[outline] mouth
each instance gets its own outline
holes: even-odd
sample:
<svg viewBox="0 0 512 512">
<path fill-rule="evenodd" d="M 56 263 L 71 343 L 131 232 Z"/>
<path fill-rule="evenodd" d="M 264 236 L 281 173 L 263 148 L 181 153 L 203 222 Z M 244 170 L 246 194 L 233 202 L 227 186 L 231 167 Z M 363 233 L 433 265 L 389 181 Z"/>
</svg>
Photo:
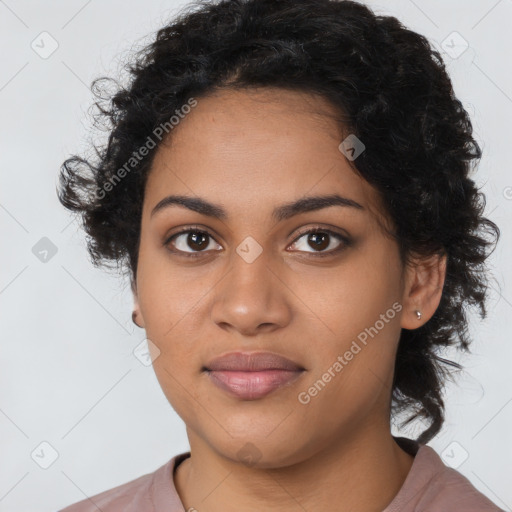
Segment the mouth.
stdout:
<svg viewBox="0 0 512 512">
<path fill-rule="evenodd" d="M 291 384 L 305 372 L 305 368 L 282 356 L 270 352 L 247 354 L 238 352 L 224 355 L 211 361 L 203 368 L 210 380 L 215 386 L 231 395 L 244 400 L 257 400 L 287 385 Z"/>
</svg>

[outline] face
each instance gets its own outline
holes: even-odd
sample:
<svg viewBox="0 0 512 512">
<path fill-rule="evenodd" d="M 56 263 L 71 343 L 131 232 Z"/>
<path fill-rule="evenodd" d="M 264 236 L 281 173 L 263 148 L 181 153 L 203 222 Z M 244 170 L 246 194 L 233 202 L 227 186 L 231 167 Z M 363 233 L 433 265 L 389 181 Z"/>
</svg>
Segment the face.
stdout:
<svg viewBox="0 0 512 512">
<path fill-rule="evenodd" d="M 145 189 L 135 298 L 138 323 L 144 327 L 153 345 L 154 369 L 165 396 L 187 426 L 189 434 L 223 456 L 238 461 L 244 449 L 258 452 L 254 457 L 260 467 L 276 467 L 301 461 L 331 446 L 336 442 L 372 429 L 389 429 L 389 405 L 394 362 L 400 331 L 411 319 L 404 317 L 405 304 L 409 309 L 411 276 L 402 269 L 396 242 L 386 234 L 385 227 L 392 229 L 374 189 L 356 174 L 338 147 L 344 136 L 332 117 L 321 115 L 330 108 L 321 98 L 288 91 L 254 89 L 250 91 L 225 91 L 197 100 L 197 104 L 172 132 L 172 139 L 158 149 Z M 260 398 L 239 397 L 217 386 L 204 368 L 213 358 L 232 352 L 272 352 L 291 360 L 304 370 Z M 223 209 L 223 218 L 173 203 L 153 211 L 156 205 L 170 194 L 199 199 Z M 306 198 L 335 195 L 348 199 L 347 204 L 295 211 L 281 208 Z"/>
</svg>

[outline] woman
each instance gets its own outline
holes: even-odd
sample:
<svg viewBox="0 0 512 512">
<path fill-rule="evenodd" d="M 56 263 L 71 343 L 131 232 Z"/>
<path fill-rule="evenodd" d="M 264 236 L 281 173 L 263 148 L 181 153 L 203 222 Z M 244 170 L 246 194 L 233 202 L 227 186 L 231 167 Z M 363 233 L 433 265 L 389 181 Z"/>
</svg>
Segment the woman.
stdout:
<svg viewBox="0 0 512 512">
<path fill-rule="evenodd" d="M 107 147 L 97 150 L 97 160 L 73 157 L 63 164 L 59 197 L 66 208 L 81 214 L 93 262 L 117 261 L 129 272 L 134 298 L 133 321 L 146 331 L 153 367 L 166 397 L 185 423 L 191 451 L 177 455 L 155 472 L 65 508 L 63 512 L 108 511 L 325 511 L 500 510 L 461 474 L 447 467 L 427 443 L 440 431 L 445 414 L 441 391 L 450 367 L 461 367 L 436 355 L 439 347 L 456 346 L 468 351 L 466 306 L 475 305 L 485 317 L 486 287 L 485 262 L 499 236 L 499 227 L 483 216 L 485 200 L 469 176 L 471 164 L 482 156 L 467 113 L 455 96 L 441 58 L 424 37 L 403 27 L 396 18 L 377 16 L 365 6 L 351 1 L 309 0 L 234 0 L 197 3 L 160 31 L 131 68 L 131 85 L 117 90 L 110 103 L 97 102 L 101 115 L 112 123 Z M 407 422 L 423 418 L 427 427 L 416 440 L 391 436 L 390 421 L 403 411 L 412 413 Z"/>
</svg>

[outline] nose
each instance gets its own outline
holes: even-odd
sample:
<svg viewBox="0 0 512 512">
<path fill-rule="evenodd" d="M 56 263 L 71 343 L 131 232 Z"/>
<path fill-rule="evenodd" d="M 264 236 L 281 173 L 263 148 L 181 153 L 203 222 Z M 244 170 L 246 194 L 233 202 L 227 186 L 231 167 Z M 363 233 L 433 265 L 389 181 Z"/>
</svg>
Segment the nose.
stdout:
<svg viewBox="0 0 512 512">
<path fill-rule="evenodd" d="M 290 299 L 293 294 L 280 275 L 276 265 L 272 265 L 264 251 L 252 262 L 233 252 L 227 273 L 215 287 L 211 315 L 212 321 L 225 330 L 234 330 L 246 336 L 253 336 L 263 332 L 271 332 L 287 325 L 290 321 L 292 311 Z"/>
</svg>

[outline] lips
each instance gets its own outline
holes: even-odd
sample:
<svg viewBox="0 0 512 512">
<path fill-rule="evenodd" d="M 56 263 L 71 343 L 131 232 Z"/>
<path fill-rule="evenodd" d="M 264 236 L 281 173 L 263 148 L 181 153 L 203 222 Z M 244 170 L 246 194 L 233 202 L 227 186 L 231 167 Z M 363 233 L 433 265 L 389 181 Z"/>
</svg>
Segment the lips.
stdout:
<svg viewBox="0 0 512 512">
<path fill-rule="evenodd" d="M 237 371 L 248 372 L 270 370 L 286 370 L 290 371 L 305 370 L 301 366 L 284 357 L 274 353 L 266 352 L 254 353 L 250 354 L 239 352 L 233 352 L 216 358 L 212 360 L 206 365 L 206 369 L 212 371 Z"/>
<path fill-rule="evenodd" d="M 236 352 L 216 358 L 209 362 L 204 369 L 213 384 L 230 395 L 245 400 L 255 400 L 261 398 L 278 389 L 296 380 L 306 369 L 292 361 L 280 355 L 268 352 L 248 354 Z"/>
</svg>

